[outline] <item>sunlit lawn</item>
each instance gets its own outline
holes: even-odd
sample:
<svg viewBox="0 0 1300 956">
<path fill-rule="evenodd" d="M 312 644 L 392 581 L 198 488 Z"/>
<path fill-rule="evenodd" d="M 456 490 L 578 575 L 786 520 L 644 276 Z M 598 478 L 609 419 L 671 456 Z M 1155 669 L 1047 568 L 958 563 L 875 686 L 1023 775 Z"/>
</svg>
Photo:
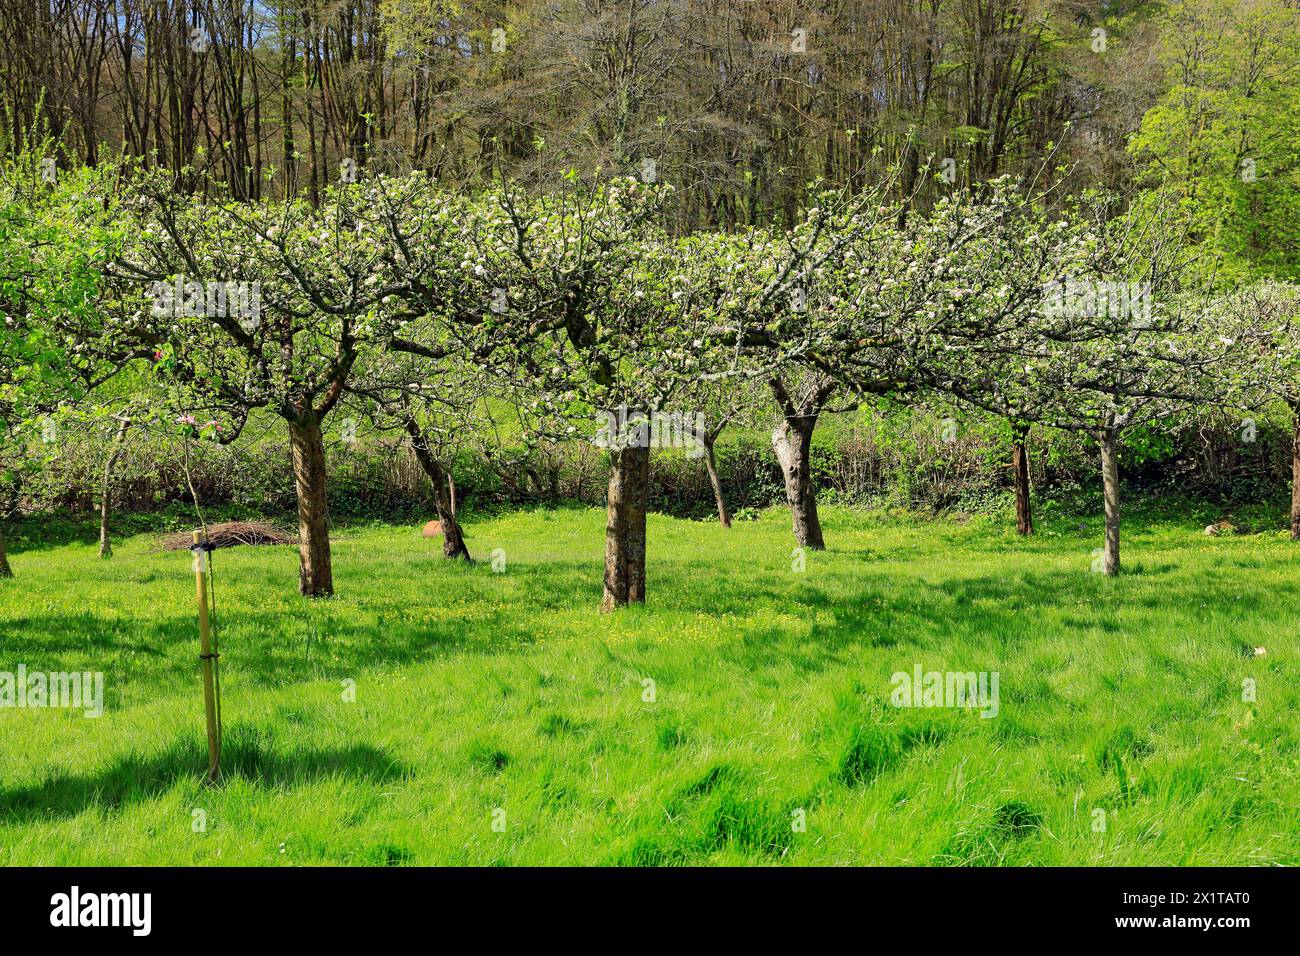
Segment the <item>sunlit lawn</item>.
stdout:
<svg viewBox="0 0 1300 956">
<path fill-rule="evenodd" d="M 652 516 L 648 606 L 599 616 L 604 514 L 596 511 L 519 512 L 469 525 L 474 567 L 443 562 L 413 526 L 339 530 L 334 545 L 337 598 L 311 603 L 296 596 L 296 551 L 281 547 L 218 552 L 215 563 L 226 741 L 226 776 L 216 789 L 201 786 L 205 754 L 192 575 L 188 554 L 160 553 L 153 537 L 130 538 L 103 564 L 89 544 L 16 551 L 17 580 L 0 582 L 0 670 L 103 671 L 107 709 L 99 720 L 58 709 L 0 709 L 0 864 L 1300 864 L 1300 549 L 1276 534 L 1207 538 L 1192 521 L 1126 528 L 1123 577 L 1111 581 L 1089 571 L 1101 526 L 1060 522 L 1026 543 L 997 522 L 926 523 L 826 508 L 828 550 L 794 571 L 787 515 L 778 509 L 731 529 Z M 891 674 L 922 669 L 999 672 L 999 714 L 989 720 L 970 710 L 890 706 Z M 494 573 L 489 554 L 504 549 L 505 573 Z M 1244 680 L 1255 681 L 1255 703 L 1243 700 Z"/>
</svg>

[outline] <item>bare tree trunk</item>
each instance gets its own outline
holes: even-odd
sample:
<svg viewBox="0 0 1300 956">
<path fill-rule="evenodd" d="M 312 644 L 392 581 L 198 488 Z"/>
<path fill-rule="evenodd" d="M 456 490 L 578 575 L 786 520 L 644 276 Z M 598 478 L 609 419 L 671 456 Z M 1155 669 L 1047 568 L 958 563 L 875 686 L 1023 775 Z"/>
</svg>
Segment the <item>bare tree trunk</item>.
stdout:
<svg viewBox="0 0 1300 956">
<path fill-rule="evenodd" d="M 1292 402 L 1293 420 L 1292 476 L 1291 529 L 1290 536 L 1292 540 L 1300 540 L 1300 401 Z"/>
<path fill-rule="evenodd" d="M 457 492 L 454 477 L 450 469 L 445 469 L 446 478 L 448 509 L 448 514 L 453 532 L 453 537 L 448 537 L 444 532 L 444 557 L 460 557 L 468 561 L 473 561 L 464 542 L 464 534 L 458 520 L 458 505 Z"/>
<path fill-rule="evenodd" d="M 426 470 L 434 484 L 435 492 L 435 505 L 443 531 L 443 557 L 448 558 L 460 558 L 467 561 L 473 561 L 464 541 L 464 533 L 458 522 L 454 483 L 451 475 L 434 462 L 434 471 Z"/>
<path fill-rule="evenodd" d="M 99 548 L 99 559 L 110 559 L 113 555 L 109 531 L 110 503 L 109 498 L 110 494 L 109 483 L 106 477 L 101 496 Z"/>
<path fill-rule="evenodd" d="M 648 501 L 650 451 L 648 445 L 635 444 L 611 452 L 611 475 L 608 490 L 604 590 L 600 611 L 609 612 L 620 606 L 633 603 L 644 603 L 646 583 L 646 517 Z"/>
<path fill-rule="evenodd" d="M 3 527 L 0 527 L 0 579 L 10 578 L 14 577 L 13 573 L 8 561 Z"/>
<path fill-rule="evenodd" d="M 1103 574 L 1110 576 L 1118 574 L 1120 567 L 1120 495 L 1118 465 L 1118 432 L 1107 428 L 1099 437 L 1101 456 L 1104 497 L 1105 521 L 1103 563 Z"/>
<path fill-rule="evenodd" d="M 314 417 L 302 422 L 290 422 L 289 427 L 299 518 L 300 562 L 300 591 L 304 596 L 315 597 L 333 594 L 323 437 L 319 422 Z"/>
<path fill-rule="evenodd" d="M 1031 508 L 1029 472 L 1026 444 L 1030 429 L 1029 424 L 1013 423 L 1014 432 L 1012 461 L 1015 484 L 1015 496 L 1017 523 L 1017 532 L 1025 537 L 1034 533 Z"/>
<path fill-rule="evenodd" d="M 434 490 L 435 506 L 443 532 L 443 555 L 447 558 L 461 558 L 467 561 L 473 561 L 464 542 L 463 530 L 458 523 L 454 480 L 449 472 L 445 471 L 430 447 L 417 422 L 412 417 L 404 420 L 404 427 L 411 439 L 412 448 L 421 466 L 430 479 Z"/>
<path fill-rule="evenodd" d="M 731 518 L 727 508 L 717 468 L 714 447 L 716 436 L 706 433 L 698 437 L 702 446 L 706 469 L 715 498 L 717 512 L 721 525 L 725 528 L 731 528 Z"/>
<path fill-rule="evenodd" d="M 124 418 L 120 423 L 113 440 L 112 450 L 105 466 L 101 493 L 99 558 L 108 559 L 112 557 L 109 523 L 112 504 L 113 473 L 124 447 L 124 440 L 130 421 Z"/>
<path fill-rule="evenodd" d="M 815 492 L 812 482 L 810 464 L 811 440 L 815 417 L 801 418 L 796 426 L 789 417 L 772 434 L 772 444 L 784 475 L 787 498 L 791 511 L 794 538 L 800 546 L 816 550 L 825 550 L 825 544 L 818 516 Z"/>
</svg>

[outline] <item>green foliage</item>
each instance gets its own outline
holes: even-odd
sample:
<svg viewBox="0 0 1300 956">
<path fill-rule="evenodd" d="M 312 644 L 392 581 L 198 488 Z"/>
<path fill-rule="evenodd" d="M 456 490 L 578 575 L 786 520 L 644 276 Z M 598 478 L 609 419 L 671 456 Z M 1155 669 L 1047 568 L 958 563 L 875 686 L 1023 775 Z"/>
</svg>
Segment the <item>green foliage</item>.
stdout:
<svg viewBox="0 0 1300 956">
<path fill-rule="evenodd" d="M 1005 521 L 1012 514 L 1010 431 L 1004 420 L 941 405 L 927 411 L 892 407 L 828 417 L 815 434 L 812 463 L 820 500 L 891 510 L 992 516 Z M 1203 515 L 1202 527 L 1231 513 L 1233 522 L 1260 530 L 1281 526 L 1292 441 L 1290 412 L 1278 403 L 1254 414 L 1254 440 L 1244 441 L 1241 416 L 1209 415 L 1175 426 L 1167 423 L 1130 430 L 1121 449 L 1126 498 L 1166 501 L 1162 516 Z M 445 462 L 455 478 L 461 507 L 469 514 L 528 504 L 601 503 L 608 480 L 607 456 L 584 441 L 527 450 L 521 444 L 497 448 L 491 461 L 470 446 Z M 228 517 L 271 518 L 291 527 L 296 519 L 291 467 L 283 451 L 283 426 L 267 414 L 255 418 L 240 443 L 190 442 L 189 466 L 205 509 Z M 434 516 L 431 484 L 402 445 L 400 432 L 362 432 L 354 443 L 343 442 L 335 430 L 326 436 L 330 473 L 329 507 L 335 520 L 384 519 L 418 524 Z M 63 429 L 56 447 L 33 443 L 25 457 L 42 464 L 25 472 L 18 502 L 22 511 L 37 517 L 59 512 L 86 519 L 97 502 L 103 462 L 111 447 L 111 429 L 92 423 Z M 114 495 L 125 526 L 144 531 L 180 520 L 193 522 L 180 438 L 144 428 L 131 433 Z M 1035 427 L 1028 442 L 1035 509 L 1082 515 L 1095 510 L 1099 488 L 1096 442 L 1086 435 Z M 784 485 L 764 428 L 726 431 L 716 448 L 719 473 L 734 521 L 751 520 L 763 507 L 784 502 Z M 701 459 L 665 451 L 652 455 L 650 507 L 659 513 L 716 521 L 712 491 Z M 504 456 L 535 477 L 506 482 L 495 461 Z M 943 438 L 948 424 L 954 426 L 953 441 Z"/>
<path fill-rule="evenodd" d="M 127 227 L 118 210 L 113 188 L 114 170 L 108 167 L 60 170 L 52 165 L 56 156 L 38 147 L 0 160 L 0 431 L 11 429 L 81 398 L 91 386 L 101 381 L 115 354 L 110 318 L 116 305 L 104 288 L 104 271 L 122 246 Z"/>
<path fill-rule="evenodd" d="M 1169 82 L 1158 103 L 1146 113 L 1129 149 L 1144 168 L 1146 185 L 1154 188 L 1139 201 L 1158 214 L 1185 216 L 1192 228 L 1192 239 L 1201 249 L 1205 271 L 1218 270 L 1220 281 L 1229 282 L 1253 277 L 1300 278 L 1300 10 L 1284 0 L 1263 0 L 1246 4 L 1227 0 L 1188 0 L 1171 4 L 1160 26 L 1165 37 L 1161 56 Z"/>
</svg>

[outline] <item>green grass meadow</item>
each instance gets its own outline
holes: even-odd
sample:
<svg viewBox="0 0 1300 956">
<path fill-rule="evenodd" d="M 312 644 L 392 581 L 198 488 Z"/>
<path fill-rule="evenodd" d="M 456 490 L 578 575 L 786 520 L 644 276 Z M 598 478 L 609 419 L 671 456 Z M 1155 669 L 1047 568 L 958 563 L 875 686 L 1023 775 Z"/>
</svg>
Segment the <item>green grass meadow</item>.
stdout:
<svg viewBox="0 0 1300 956">
<path fill-rule="evenodd" d="M 297 596 L 297 552 L 289 547 L 218 551 L 214 562 L 226 739 L 223 781 L 208 789 L 193 576 L 188 553 L 164 553 L 144 534 L 119 543 L 113 561 L 99 562 L 90 543 L 34 547 L 11 555 L 17 579 L 0 582 L 0 670 L 103 671 L 106 684 L 103 717 L 56 709 L 0 709 L 0 864 L 309 865 L 698 865 L 1271 865 L 1300 863 L 1300 549 L 1278 533 L 1209 538 L 1192 522 L 1135 522 L 1124 531 L 1124 575 L 1112 580 L 1090 571 L 1101 521 L 1052 523 L 1027 542 L 999 521 L 920 521 L 828 507 L 823 516 L 829 548 L 795 571 L 787 513 L 777 508 L 733 527 L 651 516 L 648 606 L 599 615 L 604 514 L 597 510 L 519 511 L 468 525 L 474 566 L 443 561 L 415 527 L 342 527 L 334 537 L 335 599 L 309 602 Z M 891 674 L 924 670 L 1000 673 L 999 714 L 988 720 L 970 709 L 891 707 Z M 503 549 L 505 572 L 494 572 L 489 553 Z"/>
</svg>

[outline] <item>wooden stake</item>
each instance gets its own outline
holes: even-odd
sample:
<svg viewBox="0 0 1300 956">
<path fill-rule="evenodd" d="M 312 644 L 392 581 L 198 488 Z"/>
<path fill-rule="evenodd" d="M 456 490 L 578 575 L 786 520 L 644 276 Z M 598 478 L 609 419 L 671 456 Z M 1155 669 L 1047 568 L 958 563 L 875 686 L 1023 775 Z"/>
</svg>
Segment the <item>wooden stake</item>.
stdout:
<svg viewBox="0 0 1300 956">
<path fill-rule="evenodd" d="M 213 666 L 215 658 L 211 648 L 209 613 L 206 583 L 208 562 L 207 541 L 201 541 L 200 531 L 193 531 L 193 550 L 199 617 L 202 672 L 203 676 L 205 709 L 209 752 L 209 764 L 208 783 L 215 783 L 219 774 L 220 743 L 216 715 L 216 697 Z"/>
</svg>

